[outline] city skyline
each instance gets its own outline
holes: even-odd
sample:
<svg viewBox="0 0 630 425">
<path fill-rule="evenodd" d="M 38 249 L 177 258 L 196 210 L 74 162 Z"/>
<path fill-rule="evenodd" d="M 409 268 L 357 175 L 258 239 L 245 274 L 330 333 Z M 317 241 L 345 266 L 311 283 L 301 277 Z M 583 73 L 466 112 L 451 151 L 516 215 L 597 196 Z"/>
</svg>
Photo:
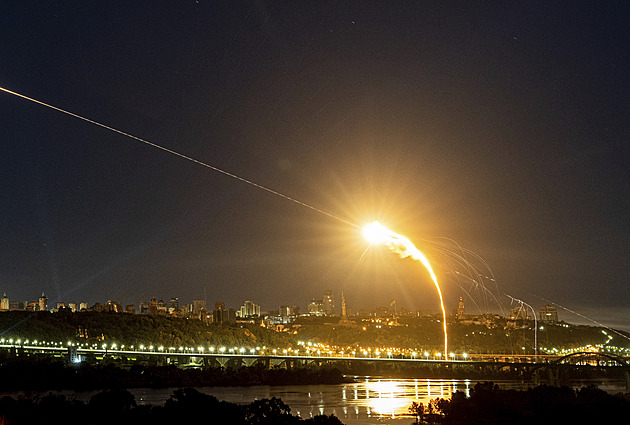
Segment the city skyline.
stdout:
<svg viewBox="0 0 630 425">
<path fill-rule="evenodd" d="M 126 136 L 4 92 L 0 93 L 1 147 L 0 290 L 18 299 L 45 292 L 51 301 L 72 299 L 133 301 L 176 292 L 183 299 L 201 298 L 204 293 L 235 307 L 244 295 L 262 306 L 272 305 L 280 294 L 286 305 L 296 305 L 328 289 L 353 295 L 353 305 L 372 305 L 394 299 L 411 310 L 436 311 L 439 303 L 423 268 L 364 242 L 359 227 L 376 220 L 411 240 L 431 261 L 443 289 L 447 312 L 456 309 L 460 295 L 477 303 L 480 311 L 507 311 L 514 297 L 533 305 L 558 304 L 571 322 L 589 320 L 630 331 L 630 270 L 626 264 L 630 240 L 630 121 L 630 41 L 624 17 L 630 13 L 626 4 L 572 3 L 571 8 L 546 2 L 522 3 L 413 2 L 361 4 L 349 1 L 296 4 L 289 2 L 155 2 L 150 5 L 71 2 L 29 5 L 9 1 L 0 22 L 0 86 L 166 148 L 272 190 L 282 197 Z M 464 274 L 473 259 L 481 273 Z"/>
<path fill-rule="evenodd" d="M 166 302 L 163 298 L 153 297 L 149 300 L 140 300 L 130 304 L 121 303 L 115 300 L 108 300 L 104 303 L 98 302 L 91 304 L 86 302 L 58 301 L 49 305 L 47 296 L 43 293 L 34 301 L 11 301 L 7 294 L 3 293 L 0 304 L 0 312 L 16 310 L 46 311 L 55 312 L 62 308 L 68 308 L 71 312 L 92 311 L 110 311 L 118 313 L 125 313 L 151 315 L 173 315 L 180 313 L 189 314 L 203 320 L 200 316 L 204 312 L 211 313 L 220 310 L 231 311 L 232 319 L 266 318 L 270 316 L 287 317 L 309 316 L 324 317 L 341 317 L 343 321 L 345 316 L 367 316 L 389 314 L 395 316 L 422 315 L 440 315 L 436 312 L 407 310 L 406 308 L 398 309 L 396 300 L 376 306 L 367 307 L 361 306 L 347 307 L 344 294 L 342 293 L 339 308 L 335 309 L 335 298 L 332 290 L 326 290 L 319 301 L 313 297 L 301 313 L 299 305 L 280 304 L 270 309 L 261 310 L 261 306 L 250 300 L 245 300 L 240 307 L 232 308 L 222 301 L 215 301 L 214 306 L 206 299 L 194 299 L 189 303 L 180 302 L 179 297 L 170 297 Z M 484 324 L 484 318 L 497 316 L 489 312 L 481 313 L 472 313 L 465 308 L 463 297 L 459 297 L 458 308 L 447 314 L 462 322 Z M 538 306 L 539 319 L 551 323 L 559 322 L 557 308 L 552 305 L 546 304 Z M 505 317 L 525 320 L 532 319 L 528 307 L 521 304 L 512 308 Z M 534 315 L 536 310 L 531 310 Z"/>
</svg>

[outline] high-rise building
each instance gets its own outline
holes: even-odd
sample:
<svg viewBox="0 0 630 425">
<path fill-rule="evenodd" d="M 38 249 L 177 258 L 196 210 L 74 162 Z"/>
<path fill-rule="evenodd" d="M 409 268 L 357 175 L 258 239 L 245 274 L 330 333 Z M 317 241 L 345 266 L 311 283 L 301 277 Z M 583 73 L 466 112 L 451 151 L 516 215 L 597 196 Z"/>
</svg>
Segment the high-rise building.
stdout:
<svg viewBox="0 0 630 425">
<path fill-rule="evenodd" d="M 299 307 L 297 306 L 280 306 L 279 309 L 279 315 L 283 323 L 287 323 L 292 321 L 299 316 Z"/>
<path fill-rule="evenodd" d="M 200 317 L 201 311 L 205 310 L 205 306 L 206 304 L 205 300 L 197 299 L 198 300 L 193 300 L 193 315 L 197 317 Z"/>
<path fill-rule="evenodd" d="M 325 314 L 324 309 L 324 305 L 322 300 L 317 300 L 313 299 L 308 305 L 308 314 L 312 316 L 324 316 Z"/>
<path fill-rule="evenodd" d="M 230 322 L 234 322 L 236 318 L 235 314 L 234 309 L 226 308 L 224 302 L 216 302 L 215 305 L 215 309 L 213 313 L 213 321 L 220 324 Z"/>
<path fill-rule="evenodd" d="M 250 300 L 246 300 L 244 304 L 239 310 L 237 314 L 239 318 L 255 318 L 260 317 L 260 306 L 256 304 Z"/>
<path fill-rule="evenodd" d="M 322 300 L 323 304 L 324 315 L 329 316 L 331 316 L 335 314 L 335 306 L 334 302 L 333 291 L 332 290 L 328 290 L 324 292 Z"/>
<path fill-rule="evenodd" d="M 6 295 L 6 293 L 5 292 L 0 300 L 0 311 L 8 311 L 10 308 L 10 303 L 9 299 Z"/>
<path fill-rule="evenodd" d="M 179 301 L 177 297 L 172 297 L 169 302 L 168 309 L 169 314 L 172 314 L 179 310 Z"/>
</svg>

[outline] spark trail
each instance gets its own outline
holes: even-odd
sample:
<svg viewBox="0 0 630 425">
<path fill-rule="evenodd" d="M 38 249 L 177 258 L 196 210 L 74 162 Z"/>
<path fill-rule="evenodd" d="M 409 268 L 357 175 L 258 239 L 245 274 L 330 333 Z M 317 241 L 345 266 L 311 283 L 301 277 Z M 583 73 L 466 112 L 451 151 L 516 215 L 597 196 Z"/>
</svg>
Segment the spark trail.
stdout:
<svg viewBox="0 0 630 425">
<path fill-rule="evenodd" d="M 443 321 L 444 343 L 444 354 L 445 360 L 448 360 L 448 339 L 446 317 L 446 313 L 440 286 L 436 276 L 429 262 L 422 252 L 418 250 L 410 240 L 403 236 L 395 233 L 377 222 L 373 222 L 363 228 L 364 236 L 372 245 L 381 243 L 388 247 L 391 251 L 397 254 L 402 258 L 409 257 L 415 261 L 420 261 L 428 271 L 437 290 L 439 298 Z"/>
<path fill-rule="evenodd" d="M 358 225 L 340 217 L 301 201 L 257 183 L 212 165 L 195 159 L 186 155 L 149 141 L 93 120 L 25 95 L 0 87 L 0 91 L 7 93 L 37 104 L 68 115 L 119 134 L 152 147 L 166 152 L 210 169 L 252 186 L 258 188 L 302 206 L 357 228 L 361 228 Z"/>
</svg>

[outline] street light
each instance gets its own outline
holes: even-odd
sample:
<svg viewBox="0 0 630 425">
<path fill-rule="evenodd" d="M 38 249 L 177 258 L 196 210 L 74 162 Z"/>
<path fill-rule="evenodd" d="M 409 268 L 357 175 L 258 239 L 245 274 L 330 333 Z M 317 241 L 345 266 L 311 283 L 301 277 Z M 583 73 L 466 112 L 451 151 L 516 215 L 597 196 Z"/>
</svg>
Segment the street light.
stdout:
<svg viewBox="0 0 630 425">
<path fill-rule="evenodd" d="M 522 306 L 524 305 L 530 308 L 532 311 L 535 323 L 535 362 L 537 362 L 538 358 L 538 349 L 537 334 L 538 328 L 537 319 L 535 311 L 532 306 L 519 299 L 518 299 L 506 294 L 512 301 L 516 301 L 517 302 Z"/>
</svg>

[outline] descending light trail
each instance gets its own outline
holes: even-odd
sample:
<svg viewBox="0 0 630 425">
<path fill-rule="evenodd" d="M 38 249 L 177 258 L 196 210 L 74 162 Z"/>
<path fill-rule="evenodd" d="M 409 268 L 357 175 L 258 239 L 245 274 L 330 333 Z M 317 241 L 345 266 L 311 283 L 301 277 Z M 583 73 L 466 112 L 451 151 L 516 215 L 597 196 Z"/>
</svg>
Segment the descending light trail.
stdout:
<svg viewBox="0 0 630 425">
<path fill-rule="evenodd" d="M 448 359 L 448 341 L 446 317 L 446 313 L 440 286 L 439 286 L 437 278 L 428 260 L 414 245 L 409 239 L 392 231 L 376 221 L 362 228 L 365 237 L 372 245 L 377 244 L 383 244 L 388 247 L 391 251 L 397 254 L 402 258 L 410 257 L 413 260 L 421 262 L 429 272 L 436 288 L 439 297 L 443 320 L 444 342 L 444 353 L 445 359 Z"/>
<path fill-rule="evenodd" d="M 101 127 L 132 139 L 150 146 L 164 151 L 197 164 L 218 172 L 235 179 L 283 198 L 305 207 L 352 226 L 356 228 L 361 228 L 356 224 L 325 211 L 286 195 L 264 186 L 219 168 L 195 159 L 157 144 L 101 123 L 71 112 L 16 92 L 0 87 L 0 91 L 7 93 L 76 118 Z"/>
</svg>

